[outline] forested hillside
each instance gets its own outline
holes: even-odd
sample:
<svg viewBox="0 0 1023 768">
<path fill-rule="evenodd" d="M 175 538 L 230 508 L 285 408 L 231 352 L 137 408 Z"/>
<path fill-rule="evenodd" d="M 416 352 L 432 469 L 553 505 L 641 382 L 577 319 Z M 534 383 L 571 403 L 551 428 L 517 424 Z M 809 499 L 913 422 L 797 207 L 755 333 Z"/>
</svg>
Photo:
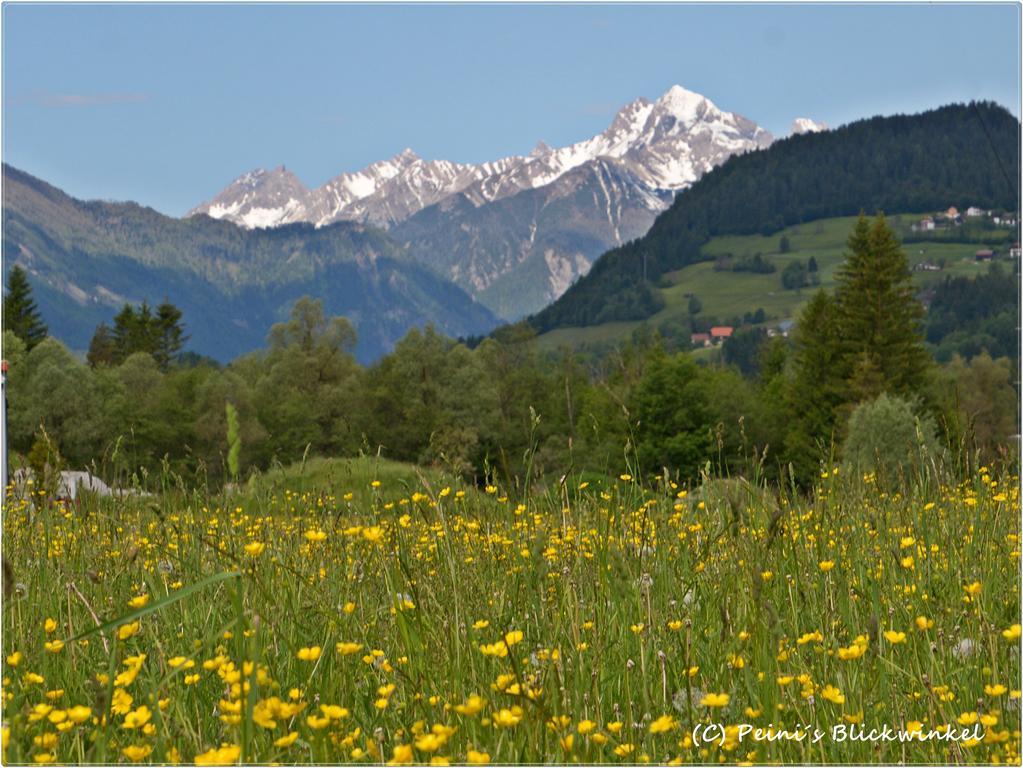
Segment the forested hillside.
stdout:
<svg viewBox="0 0 1023 768">
<path fill-rule="evenodd" d="M 1018 360 L 1020 347 L 1019 326 L 1019 276 L 1009 274 L 996 263 L 988 273 L 971 280 L 964 277 L 947 278 L 937 285 L 929 305 L 926 326 L 926 339 L 936 346 L 935 357 L 942 362 L 947 362 L 956 354 L 968 359 L 985 350 L 994 357 L 1004 356 Z"/>
<path fill-rule="evenodd" d="M 27 174 L 4 165 L 4 270 L 20 263 L 29 272 L 41 312 L 52 334 L 77 350 L 85 349 L 97 324 L 110 321 L 125 303 L 171 301 L 183 310 L 192 339 L 191 349 L 224 361 L 264 345 L 270 325 L 284 318 L 297 297 L 309 295 L 322 299 L 329 313 L 347 316 L 359 331 L 358 359 L 367 361 L 378 358 L 412 327 L 431 323 L 452 336 L 486 332 L 497 322 L 492 314 L 452 283 L 412 260 L 382 232 L 359 224 L 340 223 L 318 229 L 309 224 L 295 224 L 275 229 L 249 230 L 204 216 L 176 220 L 134 203 L 82 202 Z"/>
<path fill-rule="evenodd" d="M 1006 109 L 989 102 L 949 106 L 912 116 L 877 117 L 852 123 L 833 131 L 793 136 L 762 150 L 731 158 L 681 194 L 644 237 L 604 254 L 588 273 L 553 304 L 530 319 L 540 333 L 561 326 L 579 326 L 649 317 L 661 307 L 661 300 L 655 284 L 660 276 L 701 259 L 700 248 L 712 237 L 727 234 L 769 234 L 786 226 L 828 217 L 854 215 L 861 210 L 916 211 L 944 209 L 949 206 L 1018 209 L 1019 123 Z"/>
</svg>

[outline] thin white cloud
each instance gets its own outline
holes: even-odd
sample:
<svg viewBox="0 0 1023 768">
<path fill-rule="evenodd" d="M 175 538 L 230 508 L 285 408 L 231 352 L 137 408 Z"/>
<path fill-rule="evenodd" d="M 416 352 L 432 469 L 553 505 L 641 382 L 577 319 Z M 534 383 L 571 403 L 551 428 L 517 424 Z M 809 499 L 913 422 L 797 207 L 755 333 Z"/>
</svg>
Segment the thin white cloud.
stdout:
<svg viewBox="0 0 1023 768">
<path fill-rule="evenodd" d="M 142 103 L 149 100 L 150 95 L 146 93 L 128 92 L 70 93 L 55 93 L 43 91 L 36 91 L 18 101 L 42 107 L 77 107 L 106 106 L 120 104 Z"/>
</svg>

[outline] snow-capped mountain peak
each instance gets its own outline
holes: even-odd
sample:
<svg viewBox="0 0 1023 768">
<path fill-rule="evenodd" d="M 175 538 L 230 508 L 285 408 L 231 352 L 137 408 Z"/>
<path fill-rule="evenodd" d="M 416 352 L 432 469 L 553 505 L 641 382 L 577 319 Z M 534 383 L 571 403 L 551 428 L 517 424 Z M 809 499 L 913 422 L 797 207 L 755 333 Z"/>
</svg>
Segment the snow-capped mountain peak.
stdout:
<svg viewBox="0 0 1023 768">
<path fill-rule="evenodd" d="M 248 228 L 258 228 L 276 226 L 295 220 L 293 216 L 301 215 L 302 204 L 310 192 L 297 176 L 281 165 L 270 171 L 260 168 L 246 174 L 235 181 L 210 203 L 193 212 L 203 212 L 214 218 L 221 218 L 233 221 Z"/>
<path fill-rule="evenodd" d="M 607 130 L 589 139 L 541 154 L 535 152 L 499 179 L 487 178 L 466 192 L 477 205 L 523 190 L 548 185 L 573 169 L 601 158 L 611 158 L 619 162 L 631 175 L 654 191 L 674 191 L 690 185 L 702 174 L 732 154 L 765 146 L 772 140 L 770 134 L 741 116 L 722 111 L 707 98 L 679 86 L 675 86 L 654 102 L 641 98 L 633 101 L 618 111 Z"/>
<path fill-rule="evenodd" d="M 617 142 L 633 140 L 641 131 L 653 108 L 652 102 L 642 97 L 629 103 L 618 111 L 608 129 L 601 135 L 615 138 Z"/>
<path fill-rule="evenodd" d="M 797 117 L 793 122 L 790 131 L 790 135 L 818 132 L 828 130 L 827 124 L 815 121 L 809 118 Z"/>
<path fill-rule="evenodd" d="M 190 212 L 227 219 L 248 227 L 274 226 L 297 221 L 311 221 L 318 226 L 341 220 L 364 221 L 388 227 L 451 195 L 461 193 L 477 206 L 521 192 L 549 185 L 571 170 L 600 159 L 616 162 L 627 176 L 646 188 L 643 198 L 661 202 L 665 193 L 683 189 L 732 154 L 767 146 L 773 139 L 768 132 L 740 115 L 724 111 L 704 96 L 676 84 L 654 101 L 639 97 L 618 111 L 606 131 L 566 147 L 552 149 L 540 141 L 528 156 L 514 156 L 476 165 L 423 159 L 409 148 L 357 171 L 343 173 L 312 191 L 282 166 L 274 171 L 257 170 L 239 178 L 213 199 Z M 812 120 L 800 124 L 818 128 Z"/>
<path fill-rule="evenodd" d="M 530 158 L 540 157 L 550 152 L 552 148 L 540 139 L 529 154 Z"/>
<path fill-rule="evenodd" d="M 764 147 L 774 141 L 770 133 L 740 115 L 722 110 L 706 97 L 676 85 L 651 104 L 644 125 L 621 158 L 633 173 L 653 189 L 676 191 L 689 186 L 710 169 L 734 154 Z"/>
<path fill-rule="evenodd" d="M 655 109 L 660 109 L 687 123 L 693 122 L 704 112 L 717 109 L 717 107 L 705 97 L 700 94 L 690 91 L 679 85 L 674 85 L 655 102 Z"/>
</svg>

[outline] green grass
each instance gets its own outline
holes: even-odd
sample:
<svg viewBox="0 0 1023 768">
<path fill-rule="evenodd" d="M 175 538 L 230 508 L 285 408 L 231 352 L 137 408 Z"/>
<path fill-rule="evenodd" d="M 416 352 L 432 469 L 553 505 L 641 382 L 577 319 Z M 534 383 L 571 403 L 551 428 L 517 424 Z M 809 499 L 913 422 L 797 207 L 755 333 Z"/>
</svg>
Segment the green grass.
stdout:
<svg viewBox="0 0 1023 768">
<path fill-rule="evenodd" d="M 8 498 L 2 542 L 16 587 L 3 603 L 4 764 L 125 762 L 428 763 L 437 757 L 459 763 L 813 762 L 1013 763 L 1019 753 L 1019 610 L 1019 491 L 1017 477 L 998 482 L 984 474 L 947 486 L 931 480 L 895 497 L 835 471 L 824 473 L 812 499 L 726 480 L 686 494 L 674 486 L 608 478 L 585 485 L 576 477 L 519 501 L 498 488 L 403 487 L 413 467 L 363 461 L 313 463 L 232 495 L 93 500 L 83 509 Z M 983 719 L 980 743 L 738 741 L 738 725 L 830 728 L 846 725 L 935 728 Z M 706 726 L 722 726 L 723 742 L 693 743 Z"/>
<path fill-rule="evenodd" d="M 698 317 L 714 318 L 723 323 L 763 307 L 768 318 L 767 326 L 796 317 L 817 288 L 786 290 L 782 287 L 781 274 L 786 265 L 796 260 L 806 263 L 812 255 L 818 263 L 821 288 L 834 289 L 836 273 L 844 259 L 847 239 L 856 221 L 856 217 L 840 217 L 790 227 L 773 235 L 728 236 L 713 238 L 701 251 L 708 257 L 730 254 L 736 257 L 760 253 L 777 268 L 775 273 L 715 272 L 713 261 L 701 262 L 667 274 L 664 279 L 671 285 L 661 290 L 667 306 L 645 321 L 607 323 L 597 326 L 556 329 L 540 336 L 538 342 L 542 350 L 605 344 L 625 340 L 644 323 L 654 330 L 666 322 L 687 321 L 689 294 L 697 296 L 703 305 Z M 913 272 L 915 285 L 925 287 L 950 276 L 974 277 L 988 270 L 988 265 L 976 262 L 973 255 L 981 246 L 976 243 L 927 243 L 904 243 L 904 249 L 911 267 L 923 261 L 945 262 L 944 270 L 937 272 Z M 909 225 L 922 217 L 918 214 L 905 214 L 888 219 L 902 238 L 909 234 Z M 792 250 L 786 254 L 778 252 L 782 235 L 789 237 Z M 1002 230 L 999 235 L 1008 237 L 1008 231 Z"/>
<path fill-rule="evenodd" d="M 373 500 L 372 482 L 376 481 L 390 488 L 404 489 L 408 492 L 426 486 L 438 489 L 455 481 L 450 475 L 434 469 L 372 456 L 354 458 L 332 458 L 312 457 L 285 467 L 280 466 L 252 476 L 248 481 L 242 497 L 247 499 L 274 497 L 286 492 L 295 495 L 317 492 L 330 492 L 340 488 L 351 489 L 353 503 L 368 504 Z"/>
</svg>

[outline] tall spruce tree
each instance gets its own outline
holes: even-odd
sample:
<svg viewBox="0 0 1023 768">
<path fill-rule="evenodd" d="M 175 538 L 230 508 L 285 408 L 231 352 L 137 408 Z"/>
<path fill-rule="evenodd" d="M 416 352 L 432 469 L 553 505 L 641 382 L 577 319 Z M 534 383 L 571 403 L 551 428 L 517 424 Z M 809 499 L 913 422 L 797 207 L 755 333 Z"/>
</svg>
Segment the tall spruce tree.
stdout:
<svg viewBox="0 0 1023 768">
<path fill-rule="evenodd" d="M 133 351 L 137 352 L 141 351 L 152 355 L 156 354 L 158 343 L 158 331 L 152 309 L 144 299 L 136 313 L 137 321 L 135 329 L 134 347 Z"/>
<path fill-rule="evenodd" d="M 138 329 L 138 319 L 134 307 L 126 303 L 114 318 L 114 324 L 112 332 L 113 341 L 116 352 L 116 362 L 123 362 L 132 352 L 136 351 L 134 347 L 139 336 Z"/>
<path fill-rule="evenodd" d="M 87 353 L 87 361 L 91 367 L 110 366 L 119 363 L 116 341 L 109 326 L 101 322 L 96 328 Z"/>
<path fill-rule="evenodd" d="M 184 333 L 181 310 L 166 299 L 158 306 L 155 319 L 156 345 L 154 357 L 162 370 L 166 371 L 178 357 L 188 336 Z"/>
<path fill-rule="evenodd" d="M 3 328 L 12 332 L 25 342 L 27 350 L 31 350 L 48 335 L 48 330 L 32 297 L 31 289 L 26 271 L 20 265 L 15 265 L 11 270 L 8 277 L 7 290 L 3 303 Z"/>
<path fill-rule="evenodd" d="M 794 336 L 794 376 L 790 379 L 786 394 L 785 408 L 789 421 L 784 453 L 799 482 L 809 482 L 816 474 L 818 463 L 835 438 L 837 409 L 843 402 L 845 383 L 840 357 L 838 315 L 835 299 L 820 289 L 802 310 Z"/>
<path fill-rule="evenodd" d="M 796 333 L 794 371 L 788 392 L 789 429 L 786 440 L 786 453 L 801 480 L 808 480 L 822 450 L 844 433 L 846 420 L 857 403 L 873 399 L 885 392 L 911 399 L 925 394 L 932 361 L 923 345 L 920 325 L 924 310 L 914 296 L 907 259 L 897 239 L 880 213 L 872 222 L 861 214 L 848 240 L 848 254 L 839 272 L 834 299 L 820 291 L 803 310 Z"/>
<path fill-rule="evenodd" d="M 847 380 L 846 398 L 851 403 L 872 399 L 885 391 L 907 397 L 917 396 L 924 388 L 931 362 L 923 343 L 921 328 L 924 309 L 915 298 L 908 261 L 895 234 L 880 213 L 871 224 L 862 213 L 848 242 L 849 250 L 846 261 L 838 275 L 838 285 L 835 293 L 838 327 L 838 344 L 843 374 Z"/>
</svg>

